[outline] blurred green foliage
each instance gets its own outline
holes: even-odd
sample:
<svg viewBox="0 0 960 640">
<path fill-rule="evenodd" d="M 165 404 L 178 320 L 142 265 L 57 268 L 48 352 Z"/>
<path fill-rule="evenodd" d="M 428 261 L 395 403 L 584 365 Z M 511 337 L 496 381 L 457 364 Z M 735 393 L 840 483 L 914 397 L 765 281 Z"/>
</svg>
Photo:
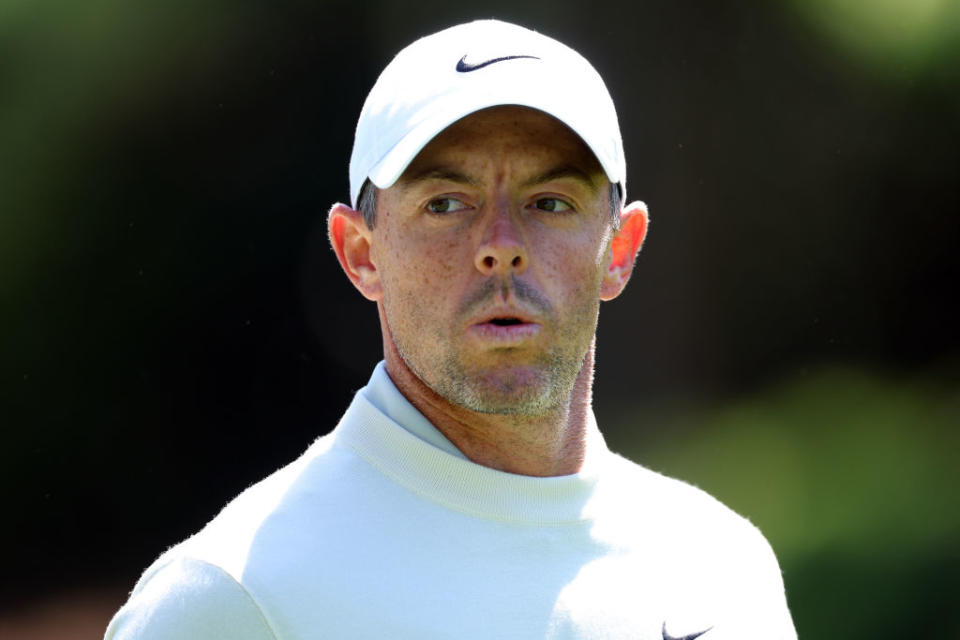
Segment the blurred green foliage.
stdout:
<svg viewBox="0 0 960 640">
<path fill-rule="evenodd" d="M 953 0 L 787 0 L 793 10 L 805 21 L 825 34 L 834 47 L 853 56 L 871 68 L 877 76 L 893 82 L 914 83 L 918 77 L 929 76 L 955 77 L 956 52 L 960 38 L 960 4 Z"/>
<path fill-rule="evenodd" d="M 0 1 L 0 207 L 0 294 L 28 285 L 30 278 L 90 247 L 75 240 L 90 237 L 97 212 L 91 212 L 91 199 L 108 195 L 83 191 L 106 141 L 135 113 L 144 111 L 171 92 L 188 90 L 200 73 L 214 71 L 233 51 L 231 43 L 248 16 L 240 5 L 223 12 L 220 2 L 168 2 L 97 0 L 81 3 L 61 1 L 39 2 Z"/>
</svg>

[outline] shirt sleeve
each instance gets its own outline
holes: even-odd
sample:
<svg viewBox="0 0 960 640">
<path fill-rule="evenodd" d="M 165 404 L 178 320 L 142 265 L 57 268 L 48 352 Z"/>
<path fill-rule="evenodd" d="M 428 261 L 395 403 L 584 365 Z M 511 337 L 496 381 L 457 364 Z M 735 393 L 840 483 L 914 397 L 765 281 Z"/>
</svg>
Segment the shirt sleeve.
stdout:
<svg viewBox="0 0 960 640">
<path fill-rule="evenodd" d="M 259 607 L 242 585 L 220 568 L 200 560 L 180 558 L 168 563 L 155 572 L 141 579 L 128 601 L 116 614 L 107 628 L 104 640 L 180 640 L 187 638 L 210 640 L 277 640 Z"/>
</svg>

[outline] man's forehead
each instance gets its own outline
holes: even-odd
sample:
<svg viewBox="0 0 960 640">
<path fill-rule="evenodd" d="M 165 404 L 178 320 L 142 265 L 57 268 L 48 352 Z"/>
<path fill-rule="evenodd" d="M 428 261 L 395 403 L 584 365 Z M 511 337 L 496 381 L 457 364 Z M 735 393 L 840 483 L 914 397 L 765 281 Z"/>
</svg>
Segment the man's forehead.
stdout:
<svg viewBox="0 0 960 640">
<path fill-rule="evenodd" d="M 391 188 L 406 191 L 424 183 L 435 182 L 443 182 L 459 184 L 480 188 L 485 185 L 484 176 L 464 170 L 452 165 L 426 165 L 422 170 L 418 167 L 414 167 L 404 174 Z M 522 188 L 529 188 L 559 180 L 570 180 L 578 183 L 593 193 L 598 192 L 601 184 L 606 182 L 602 170 L 598 169 L 591 173 L 573 164 L 559 164 L 542 171 L 529 173 L 528 177 L 524 177 L 518 186 Z"/>
</svg>

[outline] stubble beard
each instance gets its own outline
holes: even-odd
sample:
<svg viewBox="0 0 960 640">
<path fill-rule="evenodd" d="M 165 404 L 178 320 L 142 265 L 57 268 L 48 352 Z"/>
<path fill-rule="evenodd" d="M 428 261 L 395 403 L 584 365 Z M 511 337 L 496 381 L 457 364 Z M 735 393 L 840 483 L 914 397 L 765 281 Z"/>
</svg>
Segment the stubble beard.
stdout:
<svg viewBox="0 0 960 640">
<path fill-rule="evenodd" d="M 418 346 L 412 349 L 401 336 L 391 332 L 396 350 L 408 368 L 433 391 L 451 403 L 477 413 L 529 417 L 544 416 L 567 405 L 586 358 L 595 331 L 599 305 L 591 307 L 587 304 L 570 314 L 570 318 L 584 319 L 593 316 L 593 323 L 589 326 L 562 326 L 549 302 L 533 289 L 514 279 L 507 288 L 512 289 L 515 296 L 542 313 L 544 321 L 555 331 L 552 348 L 518 363 L 510 353 L 504 353 L 502 364 L 483 365 L 470 360 L 465 349 L 457 346 L 456 329 L 476 308 L 486 304 L 502 285 L 489 281 L 464 302 L 456 315 L 459 320 L 446 328 L 434 327 L 429 340 L 414 341 Z M 402 308 L 418 310 L 412 315 L 417 316 L 427 311 L 411 297 L 406 296 Z M 412 325 L 424 328 L 432 325 L 426 317 L 418 317 Z M 389 319 L 391 305 L 387 305 L 388 324 L 394 326 Z"/>
<path fill-rule="evenodd" d="M 584 362 L 585 354 L 564 353 L 558 348 L 541 355 L 534 362 L 521 365 L 506 364 L 492 369 L 479 369 L 455 354 L 446 354 L 442 361 L 442 374 L 432 385 L 435 391 L 449 401 L 477 413 L 532 417 L 546 415 L 559 409 L 568 403 L 572 390 Z"/>
</svg>

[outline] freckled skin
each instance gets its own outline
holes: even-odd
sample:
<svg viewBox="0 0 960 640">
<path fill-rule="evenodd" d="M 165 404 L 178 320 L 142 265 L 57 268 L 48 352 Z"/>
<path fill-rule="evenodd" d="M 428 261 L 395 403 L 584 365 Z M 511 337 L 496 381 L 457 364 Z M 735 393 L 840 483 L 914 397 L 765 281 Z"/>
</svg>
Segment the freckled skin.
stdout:
<svg viewBox="0 0 960 640">
<path fill-rule="evenodd" d="M 615 298 L 624 288 L 646 231 L 647 214 L 643 203 L 632 203 L 621 210 L 619 227 L 615 232 L 609 211 L 609 183 L 592 153 L 565 125 L 541 112 L 521 107 L 497 107 L 474 113 L 447 128 L 422 150 L 395 184 L 378 192 L 376 225 L 368 229 L 360 212 L 339 203 L 330 210 L 329 225 L 331 243 L 348 277 L 365 297 L 378 303 L 387 372 L 403 395 L 473 462 L 507 472 L 539 476 L 574 474 L 582 466 L 591 399 L 594 338 L 600 301 Z M 488 331 L 492 312 L 497 317 L 519 315 L 525 332 L 521 338 L 500 340 L 498 331 Z"/>
<path fill-rule="evenodd" d="M 545 415 L 566 403 L 592 341 L 599 311 L 600 287 L 612 231 L 603 172 L 581 140 L 558 121 L 528 109 L 502 108 L 470 116 L 447 129 L 419 155 L 395 187 L 381 192 L 371 258 L 383 280 L 383 308 L 397 349 L 405 364 L 430 388 L 454 404 L 482 413 Z M 532 344 L 506 348 L 472 341 L 466 330 L 482 308 L 517 302 L 535 313 L 543 329 Z M 524 183 L 557 165 L 575 165 L 594 180 L 593 188 L 569 177 L 528 186 Z M 406 179 L 431 166 L 453 167 L 476 183 L 466 184 L 441 179 L 415 183 Z M 548 194 L 576 203 L 576 211 L 558 213 L 535 210 L 530 204 Z M 432 199 L 449 195 L 464 203 L 463 210 L 436 216 L 423 207 Z M 475 267 L 477 261 L 513 262 L 519 255 L 520 264 L 484 270 Z"/>
</svg>

